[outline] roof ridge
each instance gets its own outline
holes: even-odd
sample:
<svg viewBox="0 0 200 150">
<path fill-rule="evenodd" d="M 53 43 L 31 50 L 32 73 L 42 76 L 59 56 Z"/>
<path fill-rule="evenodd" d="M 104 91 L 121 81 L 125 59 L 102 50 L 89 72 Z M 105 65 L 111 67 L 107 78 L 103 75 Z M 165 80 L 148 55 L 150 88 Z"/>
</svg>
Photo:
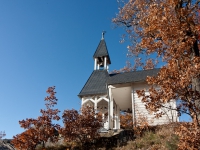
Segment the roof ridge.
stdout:
<svg viewBox="0 0 200 150">
<path fill-rule="evenodd" d="M 158 68 L 153 68 L 155 69 L 144 70 L 134 71 L 121 73 L 113 74 L 109 74 L 109 79 L 107 83 L 110 84 L 117 84 L 126 83 L 137 82 L 146 81 L 147 76 L 157 76 L 160 69 Z"/>
<path fill-rule="evenodd" d="M 122 74 L 136 72 L 147 71 L 154 70 L 158 70 L 162 68 L 154 68 L 152 69 L 143 70 L 129 71 L 125 72 L 113 73 L 109 73 L 109 75 L 116 74 Z"/>
</svg>

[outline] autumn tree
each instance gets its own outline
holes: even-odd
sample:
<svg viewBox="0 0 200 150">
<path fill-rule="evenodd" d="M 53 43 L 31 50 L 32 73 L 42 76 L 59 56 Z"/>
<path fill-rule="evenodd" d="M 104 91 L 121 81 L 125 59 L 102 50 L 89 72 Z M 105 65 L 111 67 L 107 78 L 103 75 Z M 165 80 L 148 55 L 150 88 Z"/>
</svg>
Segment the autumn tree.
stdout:
<svg viewBox="0 0 200 150">
<path fill-rule="evenodd" d="M 12 141 L 12 142 L 15 147 L 15 148 L 22 149 L 35 149 L 38 144 L 42 144 L 43 148 L 45 147 L 45 143 L 48 141 L 55 142 L 58 140 L 58 130 L 60 129 L 60 125 L 56 124 L 55 124 L 51 121 L 56 120 L 57 122 L 60 118 L 58 114 L 60 111 L 57 109 L 53 109 L 52 107 L 57 104 L 57 99 L 55 96 L 56 92 L 55 91 L 55 87 L 53 86 L 54 87 L 49 87 L 46 92 L 50 95 L 46 97 L 45 96 L 45 101 L 46 109 L 42 109 L 40 110 L 41 114 L 37 119 L 32 119 L 32 118 L 20 121 L 19 122 L 20 126 L 26 130 L 24 132 L 13 137 L 14 138 Z"/>
<path fill-rule="evenodd" d="M 149 90 L 149 96 L 145 95 L 145 90 L 138 91 L 138 95 L 142 97 L 142 101 L 146 104 L 146 108 L 151 111 L 156 113 L 156 117 L 162 116 L 163 112 L 158 111 L 173 99 L 177 101 L 178 106 L 175 110 L 180 114 L 185 113 L 191 116 L 193 122 L 191 123 L 189 128 L 194 130 L 189 133 L 197 135 L 196 138 L 199 138 L 200 120 L 199 116 L 200 112 L 200 69 L 200 64 L 199 49 L 198 45 L 199 41 L 199 32 L 200 28 L 199 23 L 199 0 L 130 0 L 125 2 L 120 1 L 121 7 L 118 15 L 113 20 L 113 22 L 120 26 L 124 26 L 128 37 L 132 43 L 128 47 L 128 52 L 129 56 L 133 56 L 135 63 L 131 68 L 129 65 L 129 70 L 134 70 L 138 68 L 147 69 L 151 69 L 155 67 L 158 61 L 162 61 L 164 65 L 156 77 L 147 77 L 147 81 L 151 86 Z M 194 145 L 199 145 L 198 141 L 192 143 L 188 142 L 191 145 L 186 145 L 182 147 L 179 144 L 179 149 L 186 149 L 189 147 L 196 149 L 200 148 Z"/>
<path fill-rule="evenodd" d="M 121 113 L 120 116 L 120 128 L 127 129 L 133 129 L 133 118 L 131 113 L 123 112 L 125 113 Z"/>
<path fill-rule="evenodd" d="M 132 113 L 126 112 L 122 112 L 120 116 L 120 124 L 121 128 L 126 129 L 133 129 L 135 134 L 136 135 L 137 135 L 141 136 L 143 132 L 144 131 L 148 130 L 150 126 L 153 122 L 153 118 L 149 118 L 148 119 L 147 114 L 144 113 L 144 112 L 139 109 L 137 104 L 135 104 L 135 116 L 132 115 Z M 132 121 L 134 120 L 134 122 Z M 134 119 L 133 118 L 134 116 Z"/>
<path fill-rule="evenodd" d="M 99 132 L 98 132 L 101 127 L 103 127 L 102 119 L 102 115 L 98 113 L 96 113 L 94 109 L 89 106 L 84 106 L 86 107 L 82 107 L 80 114 L 77 110 L 71 109 L 73 110 L 65 110 L 62 117 L 63 119 L 64 126 L 61 130 L 61 134 L 67 143 L 68 142 L 75 142 L 79 143 L 83 146 L 84 143 L 91 142 L 97 138 L 99 137 Z"/>
<path fill-rule="evenodd" d="M 29 128 L 31 129 L 28 129 L 20 134 L 17 134 L 12 141 L 12 145 L 13 144 L 15 148 L 23 150 L 24 149 L 28 149 L 33 150 L 35 149 L 37 145 L 39 140 L 37 135 L 37 131 L 33 128 Z"/>
</svg>

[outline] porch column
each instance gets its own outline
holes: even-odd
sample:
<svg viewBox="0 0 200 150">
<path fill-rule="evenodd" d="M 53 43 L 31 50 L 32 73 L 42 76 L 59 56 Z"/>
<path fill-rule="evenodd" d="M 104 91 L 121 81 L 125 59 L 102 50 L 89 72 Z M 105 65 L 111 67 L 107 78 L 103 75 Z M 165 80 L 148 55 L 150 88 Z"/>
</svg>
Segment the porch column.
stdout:
<svg viewBox="0 0 200 150">
<path fill-rule="evenodd" d="M 82 114 L 82 110 L 84 102 L 84 98 L 82 96 L 81 101 L 81 109 L 80 113 Z"/>
<path fill-rule="evenodd" d="M 111 86 L 107 87 L 109 88 L 109 109 L 108 113 L 109 121 L 108 119 L 109 129 L 113 129 L 113 99 L 111 90 Z"/>
<path fill-rule="evenodd" d="M 104 116 L 104 111 L 102 114 L 102 118 L 103 122 L 105 117 Z"/>
<path fill-rule="evenodd" d="M 81 107 L 82 107 L 84 99 L 82 96 L 81 101 Z"/>
<path fill-rule="evenodd" d="M 107 69 L 106 65 L 107 59 L 107 57 L 103 57 L 105 58 L 104 61 L 104 69 Z"/>
<path fill-rule="evenodd" d="M 94 102 L 94 109 L 95 113 L 97 113 L 97 97 L 95 97 Z M 95 115 L 96 118 L 96 114 Z"/>
<path fill-rule="evenodd" d="M 94 65 L 94 70 L 98 69 L 97 68 L 97 58 L 95 58 Z"/>
</svg>

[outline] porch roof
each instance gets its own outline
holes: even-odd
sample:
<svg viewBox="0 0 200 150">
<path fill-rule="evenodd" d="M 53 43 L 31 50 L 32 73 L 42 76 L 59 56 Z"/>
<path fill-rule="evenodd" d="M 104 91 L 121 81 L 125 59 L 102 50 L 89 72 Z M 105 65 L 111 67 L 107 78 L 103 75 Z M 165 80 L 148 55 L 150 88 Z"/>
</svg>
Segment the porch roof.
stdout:
<svg viewBox="0 0 200 150">
<path fill-rule="evenodd" d="M 107 82 L 108 85 L 117 84 L 129 83 L 136 82 L 146 81 L 147 76 L 156 76 L 160 69 L 156 68 L 156 69 L 147 70 L 135 71 L 122 73 L 110 74 L 108 75 L 110 76 Z"/>
</svg>

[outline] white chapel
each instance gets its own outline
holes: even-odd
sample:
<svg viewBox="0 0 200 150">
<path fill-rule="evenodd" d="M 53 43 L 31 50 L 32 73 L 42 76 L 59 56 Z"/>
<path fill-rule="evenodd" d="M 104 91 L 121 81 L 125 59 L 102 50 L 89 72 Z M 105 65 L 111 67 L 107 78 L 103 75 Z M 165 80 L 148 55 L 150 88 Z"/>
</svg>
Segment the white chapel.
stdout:
<svg viewBox="0 0 200 150">
<path fill-rule="evenodd" d="M 159 69 L 146 70 L 136 71 L 121 73 L 113 73 L 109 74 L 108 70 L 110 63 L 111 65 L 111 60 L 108 51 L 104 37 L 104 33 L 102 33 L 102 38 L 93 56 L 94 62 L 94 69 L 87 81 L 78 95 L 81 100 L 82 106 L 88 105 L 93 106 L 95 110 L 102 112 L 103 116 L 104 123 L 104 127 L 106 130 L 113 129 L 120 129 L 120 112 L 128 112 L 132 113 L 133 117 L 133 122 L 136 122 L 137 118 L 138 112 L 147 116 L 151 125 L 164 124 L 169 122 L 173 122 L 178 121 L 178 116 L 176 111 L 172 110 L 161 110 L 166 113 L 161 118 L 157 119 L 151 114 L 146 110 L 145 105 L 137 95 L 136 90 L 146 89 L 146 94 L 148 94 L 148 89 L 149 87 L 146 81 L 146 76 L 156 76 L 159 71 Z M 173 100 L 168 104 L 172 108 L 176 108 L 176 104 Z"/>
</svg>

